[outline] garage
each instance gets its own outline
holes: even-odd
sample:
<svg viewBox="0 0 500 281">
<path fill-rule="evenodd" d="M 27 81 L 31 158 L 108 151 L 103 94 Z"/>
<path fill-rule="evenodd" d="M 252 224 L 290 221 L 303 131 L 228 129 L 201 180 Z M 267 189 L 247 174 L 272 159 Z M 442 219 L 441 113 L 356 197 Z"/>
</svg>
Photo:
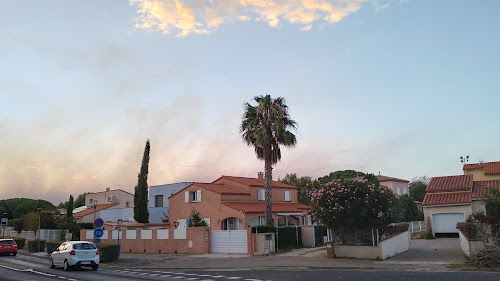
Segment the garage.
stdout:
<svg viewBox="0 0 500 281">
<path fill-rule="evenodd" d="M 433 214 L 432 216 L 434 233 L 458 233 L 458 229 L 456 227 L 458 222 L 464 222 L 465 220 L 465 215 L 462 213 L 441 213 L 437 214 Z"/>
<path fill-rule="evenodd" d="M 217 231 L 213 230 L 212 233 L 212 244 L 211 242 L 212 253 L 235 253 L 246 254 L 248 253 L 247 242 L 247 230 L 219 230 Z"/>
</svg>

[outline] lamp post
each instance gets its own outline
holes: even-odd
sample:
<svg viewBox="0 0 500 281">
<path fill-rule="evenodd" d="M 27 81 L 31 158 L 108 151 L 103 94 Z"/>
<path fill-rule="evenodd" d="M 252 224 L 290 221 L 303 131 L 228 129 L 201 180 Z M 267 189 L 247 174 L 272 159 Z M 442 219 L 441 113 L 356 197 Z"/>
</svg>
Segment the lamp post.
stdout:
<svg viewBox="0 0 500 281">
<path fill-rule="evenodd" d="M 99 200 L 95 200 L 94 202 L 93 200 L 94 206 L 94 215 L 93 228 L 95 234 L 95 223 L 94 223 L 96 219 L 96 209 L 97 201 Z M 95 237 L 93 234 L 93 243 L 95 243 Z"/>
<path fill-rule="evenodd" d="M 38 238 L 38 252 L 40 252 L 40 213 L 42 209 L 43 208 L 37 208 L 36 210 L 38 214 L 38 236 L 37 234 Z"/>
<path fill-rule="evenodd" d="M 466 164 L 469 160 L 469 156 L 464 156 L 466 157 L 460 156 L 460 159 L 461 163 Z"/>
</svg>

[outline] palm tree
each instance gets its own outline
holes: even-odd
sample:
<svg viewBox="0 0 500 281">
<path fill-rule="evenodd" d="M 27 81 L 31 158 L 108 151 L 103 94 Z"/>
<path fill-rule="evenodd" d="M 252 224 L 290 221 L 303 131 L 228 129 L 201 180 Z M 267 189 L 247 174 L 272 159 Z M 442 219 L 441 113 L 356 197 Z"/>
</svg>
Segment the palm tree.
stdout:
<svg viewBox="0 0 500 281">
<path fill-rule="evenodd" d="M 245 102 L 245 110 L 240 129 L 243 139 L 247 145 L 254 147 L 258 159 L 264 160 L 265 164 L 265 212 L 267 225 L 272 225 L 272 166 L 278 162 L 281 158 L 280 144 L 292 148 L 296 143 L 296 137 L 289 129 L 296 130 L 297 123 L 290 119 L 288 108 L 283 97 L 272 99 L 269 94 L 265 96 L 257 96 L 253 98 L 258 104 L 253 106 Z"/>
</svg>

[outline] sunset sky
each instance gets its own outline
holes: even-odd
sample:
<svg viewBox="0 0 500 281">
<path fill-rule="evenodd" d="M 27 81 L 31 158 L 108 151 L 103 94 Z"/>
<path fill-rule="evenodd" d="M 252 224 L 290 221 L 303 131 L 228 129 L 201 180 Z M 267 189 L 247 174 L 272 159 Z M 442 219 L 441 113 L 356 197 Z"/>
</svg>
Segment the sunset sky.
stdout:
<svg viewBox="0 0 500 281">
<path fill-rule="evenodd" d="M 500 1 L 364 0 L 241 0 L 237 1 L 193 0 L 28 1 L 0 0 L 0 199 L 23 197 L 47 200 L 55 204 L 86 191 L 98 192 L 110 187 L 133 192 L 147 138 L 151 141 L 149 186 L 184 181 L 212 181 L 223 175 L 255 177 L 265 164 L 256 159 L 253 149 L 245 145 L 239 133 L 243 104 L 258 94 L 286 98 L 291 117 L 298 123 L 298 145 L 292 149 L 283 149 L 282 161 L 274 167 L 274 180 L 289 173 L 316 178 L 337 170 L 351 169 L 406 179 L 425 175 L 429 177 L 462 174 L 460 156 L 470 155 L 471 161 L 500 161 L 500 129 Z"/>
</svg>

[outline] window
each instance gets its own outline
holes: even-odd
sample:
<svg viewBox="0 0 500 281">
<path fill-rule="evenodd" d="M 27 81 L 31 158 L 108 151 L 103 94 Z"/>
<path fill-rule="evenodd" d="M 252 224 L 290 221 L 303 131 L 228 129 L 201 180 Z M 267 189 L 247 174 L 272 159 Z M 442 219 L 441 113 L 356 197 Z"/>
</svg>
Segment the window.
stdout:
<svg viewBox="0 0 500 281">
<path fill-rule="evenodd" d="M 112 196 L 108 196 L 108 200 L 107 198 L 108 202 L 112 202 Z"/>
<path fill-rule="evenodd" d="M 93 203 L 93 199 L 89 199 L 89 204 L 92 204 Z"/>
<path fill-rule="evenodd" d="M 258 200 L 261 201 L 265 200 L 265 190 L 263 189 L 259 189 L 258 192 Z"/>
<path fill-rule="evenodd" d="M 243 223 L 240 219 L 232 217 L 227 219 L 222 222 L 222 230 L 242 230 L 243 228 Z"/>
<path fill-rule="evenodd" d="M 251 227 L 263 225 L 266 225 L 265 216 L 258 216 L 260 217 L 255 217 L 251 219 L 250 220 L 249 224 Z"/>
<path fill-rule="evenodd" d="M 291 191 L 287 191 L 289 190 L 285 191 L 285 201 L 287 202 L 291 201 Z"/>
<path fill-rule="evenodd" d="M 407 188 L 405 187 L 403 187 L 403 194 L 407 194 Z"/>
<path fill-rule="evenodd" d="M 191 191 L 185 191 L 185 203 L 194 202 L 201 202 L 201 190 L 196 190 L 198 191 L 189 192 Z"/>
<path fill-rule="evenodd" d="M 126 202 L 126 206 L 127 208 L 131 206 L 129 206 L 130 204 L 129 203 L 131 202 Z"/>
<path fill-rule="evenodd" d="M 155 207 L 163 207 L 163 195 L 156 195 L 155 198 Z"/>
<path fill-rule="evenodd" d="M 401 195 L 400 187 L 396 187 L 396 191 L 397 195 Z"/>
</svg>

